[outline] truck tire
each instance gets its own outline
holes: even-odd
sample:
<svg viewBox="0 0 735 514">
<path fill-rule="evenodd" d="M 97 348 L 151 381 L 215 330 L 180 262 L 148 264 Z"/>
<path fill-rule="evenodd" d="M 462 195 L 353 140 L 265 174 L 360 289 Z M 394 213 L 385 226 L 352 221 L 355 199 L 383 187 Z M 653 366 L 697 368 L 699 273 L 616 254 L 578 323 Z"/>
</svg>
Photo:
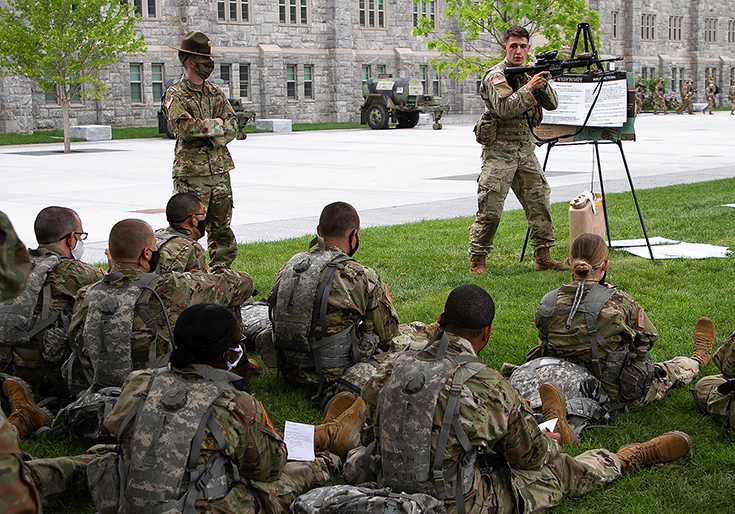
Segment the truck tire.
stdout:
<svg viewBox="0 0 735 514">
<path fill-rule="evenodd" d="M 388 125 L 388 115 L 387 108 L 383 104 L 375 103 L 368 108 L 367 117 L 368 124 L 371 129 L 385 129 Z"/>
<path fill-rule="evenodd" d="M 416 111 L 401 113 L 397 116 L 398 128 L 414 128 L 418 124 L 420 112 Z"/>
</svg>

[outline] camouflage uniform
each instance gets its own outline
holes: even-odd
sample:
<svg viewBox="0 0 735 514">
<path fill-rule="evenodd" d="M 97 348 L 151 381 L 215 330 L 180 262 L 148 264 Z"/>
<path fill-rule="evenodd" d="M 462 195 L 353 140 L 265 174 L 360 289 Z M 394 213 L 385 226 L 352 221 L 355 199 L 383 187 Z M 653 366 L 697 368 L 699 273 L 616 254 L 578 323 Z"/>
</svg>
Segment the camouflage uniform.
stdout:
<svg viewBox="0 0 735 514">
<path fill-rule="evenodd" d="M 635 93 L 635 111 L 638 115 L 642 111 L 644 99 L 644 90 L 643 86 L 639 84 L 636 88 Z"/>
<path fill-rule="evenodd" d="M 201 303 L 213 303 L 228 307 L 238 306 L 251 296 L 253 291 L 253 280 L 248 274 L 228 269 L 224 269 L 217 273 L 171 272 L 161 277 L 153 286 L 167 308 L 168 317 L 172 330 L 179 315 L 189 306 Z M 157 337 L 147 325 L 136 311 L 133 318 L 132 329 L 131 353 L 134 370 L 148 365 L 150 345 L 156 344 L 156 357 L 161 357 L 170 350 L 169 333 L 161 304 L 153 294 L 148 301 L 148 311 L 157 328 Z M 81 289 L 72 317 L 70 331 L 77 341 L 84 365 L 91 369 L 82 335 L 88 308 L 88 302 L 84 300 L 90 288 Z M 110 269 L 111 274 L 119 272 L 131 279 L 136 279 L 147 273 L 141 266 L 130 264 L 116 264 Z M 122 284 L 122 278 L 110 282 L 113 286 Z"/>
<path fill-rule="evenodd" d="M 688 107 L 688 102 L 690 85 L 689 85 L 688 81 L 684 81 L 681 88 L 680 93 L 680 104 L 676 111 L 677 114 L 682 114 Z"/>
<path fill-rule="evenodd" d="M 615 454 L 604 449 L 590 450 L 575 458 L 560 452 L 556 442 L 541 432 L 527 403 L 511 385 L 498 372 L 486 367 L 465 382 L 462 388 L 459 407 L 460 422 L 468 437 L 471 446 L 483 452 L 495 451 L 508 463 L 489 473 L 476 469 L 473 490 L 465 496 L 467 514 L 533 512 L 558 505 L 565 496 L 581 496 L 621 477 L 621 463 Z M 382 422 L 398 422 L 403 410 L 384 405 L 382 412 L 395 416 L 388 419 L 375 419 L 376 408 L 382 387 L 391 375 L 396 355 L 390 355 L 382 362 L 379 370 L 363 389 L 362 396 L 369 410 L 367 419 L 374 424 L 374 435 L 378 434 L 377 426 Z M 435 450 L 440 429 L 449 398 L 449 383 L 440 393 L 434 416 L 432 435 L 432 455 Z M 455 336 L 450 336 L 448 355 L 476 356 L 470 342 Z M 444 468 L 451 466 L 464 451 L 452 430 L 445 452 Z M 449 514 L 457 512 L 454 500 L 444 500 Z M 355 452 L 350 459 L 359 454 Z"/>
<path fill-rule="evenodd" d="M 69 353 L 67 340 L 62 327 L 55 324 L 48 330 L 44 330 L 27 343 L 6 348 L 0 345 L 0 368 L 8 365 L 8 351 L 12 351 L 13 364 L 6 368 L 6 372 L 22 379 L 33 387 L 40 396 L 45 397 L 59 394 L 54 385 L 53 380 L 62 385 L 61 368 Z M 47 275 L 46 283 L 50 285 L 52 313 L 63 311 L 70 313 L 77 295 L 81 289 L 102 279 L 104 275 L 100 269 L 76 259 L 65 258 L 62 252 L 54 246 L 42 244 L 38 247 L 47 251 L 51 254 L 62 258 L 61 262 Z M 40 320 L 43 301 L 40 297 L 33 314 Z M 30 250 L 31 257 L 38 257 L 40 254 L 38 250 Z M 53 334 L 47 334 L 53 330 Z"/>
<path fill-rule="evenodd" d="M 164 96 L 162 109 L 177 136 L 173 169 L 174 193 L 189 192 L 201 200 L 206 212 L 206 228 L 210 258 L 213 267 L 230 267 L 236 256 L 237 250 L 236 239 L 230 227 L 233 203 L 229 172 L 235 166 L 226 145 L 237 135 L 237 117 L 221 89 L 213 83 L 206 81 L 198 87 L 183 76 L 181 80 L 169 87 Z M 215 118 L 223 119 L 224 125 L 219 124 Z"/>
<path fill-rule="evenodd" d="M 644 309 L 625 292 L 618 290 L 605 304 L 600 312 L 596 322 L 598 332 L 615 352 L 622 351 L 634 346 L 636 360 L 650 359 L 649 351 L 658 338 L 657 330 L 645 313 Z M 577 313 L 571 323 L 569 331 L 565 327 L 567 315 L 554 316 L 550 321 L 548 339 L 544 354 L 569 360 L 584 366 L 593 374 L 590 338 L 583 313 Z M 676 357 L 665 362 L 654 364 L 655 369 L 652 383 L 646 395 L 628 404 L 635 407 L 662 398 L 670 388 L 690 383 L 700 370 L 699 362 L 687 357 Z M 563 285 L 557 295 L 557 307 L 565 307 L 573 305 L 578 283 Z M 621 401 L 618 384 L 609 383 L 603 380 L 602 385 L 613 404 Z M 583 300 L 595 283 L 587 282 L 584 287 Z M 599 346 L 599 357 L 601 364 L 606 358 L 606 351 Z M 536 326 L 540 327 L 538 311 L 536 317 Z M 533 354 L 536 349 L 541 347 L 541 343 L 528 354 Z"/>
<path fill-rule="evenodd" d="M 379 349 L 388 350 L 392 337 L 398 333 L 398 317 L 385 284 L 374 270 L 354 260 L 348 260 L 337 265 L 328 301 L 326 316 L 327 335 L 336 334 L 353 325 L 358 318 L 363 318 L 363 330 L 368 333 L 373 333 L 379 337 Z M 289 381 L 301 384 L 316 384 L 320 381 L 314 368 L 302 368 L 284 364 L 282 370 L 284 377 Z M 327 382 L 336 381 L 348 367 L 339 368 L 324 368 L 322 371 Z M 322 338 L 321 323 L 317 322 L 314 336 L 318 340 Z M 325 248 L 336 253 L 344 254 L 336 245 L 327 244 Z M 281 279 L 284 268 L 282 268 L 276 278 L 272 293 Z"/>
<path fill-rule="evenodd" d="M 715 364 L 722 374 L 703 377 L 697 384 L 693 392 L 695 402 L 700 410 L 711 415 L 727 426 L 731 431 L 735 432 L 735 391 L 725 395 L 717 390 L 719 386 L 735 378 L 735 333 L 733 333 L 714 354 L 712 359 Z"/>
<path fill-rule="evenodd" d="M 534 125 L 540 124 L 542 115 L 541 107 L 551 111 L 557 108 L 558 98 L 552 87 L 548 84 L 545 90 L 528 91 L 525 85 L 530 79 L 526 74 L 518 78 L 519 88 L 514 92 L 506 80 L 503 70 L 510 65 L 506 59 L 485 73 L 479 92 L 487 107 L 482 119 L 497 121 L 497 138 L 494 142 L 483 145 L 482 157 L 483 161 L 482 171 L 478 179 L 478 210 L 475 221 L 469 229 L 470 235 L 469 253 L 473 255 L 486 255 L 493 249 L 493 242 L 509 187 L 513 190 L 524 209 L 531 230 L 530 234 L 533 250 L 554 246 L 553 228 L 549 209 L 550 188 L 534 152 L 533 137 L 524 114 L 531 115 Z"/>
<path fill-rule="evenodd" d="M 196 271 L 208 271 L 208 267 L 206 259 L 205 251 L 199 243 L 186 234 L 173 227 L 169 227 L 165 229 L 160 229 L 156 231 L 157 244 L 160 252 L 160 267 L 161 273 L 167 273 L 173 271 L 181 272 Z M 163 241 L 169 234 L 175 234 L 175 236 Z"/>
<path fill-rule="evenodd" d="M 0 410 L 0 512 L 12 514 L 27 514 L 40 512 L 40 501 L 33 483 L 28 480 L 24 472 L 25 468 L 18 444 L 18 435 L 14 426 L 7 422 L 5 415 Z"/>
<path fill-rule="evenodd" d="M 659 83 L 655 86 L 654 91 L 653 110 L 654 114 L 657 114 L 660 109 L 665 115 L 667 113 L 665 101 L 664 96 L 664 88 L 662 83 Z"/>
<path fill-rule="evenodd" d="M 716 89 L 714 83 L 710 82 L 707 87 L 705 93 L 706 97 L 706 101 L 708 102 L 707 106 L 703 110 L 703 115 L 706 110 L 709 110 L 709 114 L 713 114 L 713 111 L 715 107 L 715 93 Z"/>
<path fill-rule="evenodd" d="M 729 89 L 728 98 L 731 103 L 731 115 L 735 114 L 735 80 L 733 80 L 733 82 Z"/>
<path fill-rule="evenodd" d="M 18 295 L 24 289 L 27 278 L 30 272 L 30 261 L 26 248 L 18 238 L 11 223 L 5 214 L 0 211 L 0 301 L 4 301 Z"/>
<path fill-rule="evenodd" d="M 233 389 L 225 391 L 212 403 L 214 420 L 220 428 L 226 442 L 225 454 L 236 464 L 242 478 L 240 482 L 231 488 L 225 497 L 211 502 L 199 501 L 195 504 L 197 512 L 252 514 L 257 512 L 288 513 L 290 505 L 298 495 L 332 478 L 342 463 L 338 457 L 327 452 L 318 453 L 315 462 L 286 462 L 286 447 L 281 437 L 270 423 L 261 403 L 255 400 L 250 394 Z M 122 435 L 118 433 L 124 418 L 136 402 L 140 401 L 151 377 L 151 370 L 132 372 L 124 384 L 121 396 L 105 422 L 105 426 L 120 439 L 124 460 L 129 460 L 132 435 L 132 424 L 128 425 Z M 217 445 L 208 427 L 204 433 L 199 461 L 200 465 L 204 464 Z M 200 369 L 202 365 L 185 366 L 182 371 Z M 181 450 L 188 452 L 188 447 Z"/>
</svg>

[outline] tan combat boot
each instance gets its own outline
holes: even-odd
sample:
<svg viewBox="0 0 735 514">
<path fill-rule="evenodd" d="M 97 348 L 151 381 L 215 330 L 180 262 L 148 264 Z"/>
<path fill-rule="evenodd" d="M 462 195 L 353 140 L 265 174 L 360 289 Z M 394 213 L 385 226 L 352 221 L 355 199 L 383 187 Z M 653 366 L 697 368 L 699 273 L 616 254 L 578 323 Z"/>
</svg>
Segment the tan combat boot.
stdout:
<svg viewBox="0 0 735 514">
<path fill-rule="evenodd" d="M 539 393 L 542 404 L 542 414 L 544 422 L 557 418 L 558 420 L 553 432 L 561 435 L 561 445 L 575 445 L 579 444 L 580 439 L 574 428 L 569 425 L 566 419 L 567 410 L 566 407 L 566 398 L 562 389 L 556 383 L 548 382 L 541 385 L 539 389 Z"/>
<path fill-rule="evenodd" d="M 17 428 L 18 434 L 21 439 L 31 435 L 40 428 L 51 424 L 53 417 L 47 409 L 36 406 L 33 395 L 28 384 L 17 378 L 7 378 L 3 381 L 2 390 L 10 405 L 11 413 L 8 417 L 8 422 Z"/>
<path fill-rule="evenodd" d="M 471 257 L 470 274 L 488 274 L 486 267 L 486 255 L 484 254 L 480 255 L 476 254 L 472 254 Z"/>
<path fill-rule="evenodd" d="M 690 436 L 683 432 L 677 431 L 669 432 L 643 443 L 637 443 L 621 447 L 616 454 L 622 463 L 621 472 L 625 473 L 631 470 L 636 465 L 650 466 L 673 461 L 683 457 L 691 449 L 692 443 Z"/>
<path fill-rule="evenodd" d="M 357 398 L 352 404 L 333 421 L 324 423 L 315 427 L 314 442 L 315 452 L 327 450 L 337 455 L 344 461 L 349 451 L 360 444 L 360 433 L 366 417 L 367 409 L 364 409 L 364 403 L 361 398 Z"/>
<path fill-rule="evenodd" d="M 715 327 L 712 321 L 706 317 L 702 317 L 696 322 L 694 333 L 694 350 L 691 359 L 696 360 L 700 365 L 700 369 L 706 366 L 711 361 L 712 353 L 715 341 L 716 335 Z"/>
<path fill-rule="evenodd" d="M 356 399 L 355 395 L 347 391 L 343 391 L 331 398 L 325 407 L 323 423 L 333 422 L 346 410 L 354 403 Z"/>
<path fill-rule="evenodd" d="M 433 322 L 431 323 L 426 325 L 426 331 L 428 335 L 429 339 L 435 336 L 437 332 L 441 331 L 443 329 L 442 328 L 438 322 Z"/>
<path fill-rule="evenodd" d="M 564 271 L 571 270 L 571 267 L 561 262 L 552 259 L 550 255 L 549 248 L 539 248 L 534 251 L 535 267 L 536 270 L 560 270 Z"/>
</svg>

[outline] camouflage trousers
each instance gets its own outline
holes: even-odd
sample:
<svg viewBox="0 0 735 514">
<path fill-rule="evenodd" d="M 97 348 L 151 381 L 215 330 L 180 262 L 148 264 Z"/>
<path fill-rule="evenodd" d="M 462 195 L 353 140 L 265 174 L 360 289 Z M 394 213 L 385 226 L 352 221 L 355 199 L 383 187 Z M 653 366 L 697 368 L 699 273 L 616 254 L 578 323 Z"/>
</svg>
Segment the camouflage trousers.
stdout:
<svg viewBox="0 0 735 514">
<path fill-rule="evenodd" d="M 198 197 L 203 204 L 206 214 L 205 223 L 210 261 L 210 270 L 214 271 L 218 267 L 230 268 L 237 255 L 237 242 L 230 225 L 232 219 L 233 199 L 229 173 L 211 175 L 184 177 L 174 177 L 174 193 L 188 192 Z"/>
<path fill-rule="evenodd" d="M 705 111 L 709 110 L 709 113 L 712 114 L 715 107 L 715 101 L 714 97 L 708 97 L 707 100 L 707 106 L 703 109 L 703 113 L 704 115 Z"/>
<path fill-rule="evenodd" d="M 531 142 L 508 141 L 498 141 L 491 145 L 484 147 L 482 155 L 483 162 L 482 171 L 478 179 L 478 209 L 474 223 L 469 228 L 470 236 L 469 253 L 473 255 L 486 255 L 493 249 L 493 241 L 499 224 L 507 194 L 511 188 L 524 209 L 530 231 L 532 249 L 550 247 L 555 244 L 549 206 L 550 187 L 534 153 L 534 146 Z"/>
<path fill-rule="evenodd" d="M 288 461 L 278 479 L 270 482 L 251 480 L 242 480 L 239 484 L 232 488 L 224 498 L 210 502 L 196 502 L 197 512 L 211 512 L 215 514 L 254 514 L 258 512 L 264 512 L 270 514 L 285 514 L 289 512 L 291 503 L 301 494 L 328 481 L 339 473 L 341 466 L 341 461 L 338 456 L 327 452 L 317 453 L 315 462 L 306 462 Z"/>
<path fill-rule="evenodd" d="M 655 372 L 651 385 L 645 397 L 633 403 L 631 406 L 637 406 L 663 399 L 666 394 L 670 389 L 685 385 L 690 384 L 694 378 L 699 373 L 700 367 L 699 363 L 691 358 L 680 356 L 664 362 L 654 364 Z"/>
<path fill-rule="evenodd" d="M 677 114 L 682 114 L 685 110 L 689 113 L 693 113 L 693 103 L 691 99 L 689 98 L 683 98 L 680 105 L 677 109 Z"/>
<path fill-rule="evenodd" d="M 723 374 L 704 377 L 700 380 L 692 391 L 696 406 L 703 412 L 712 415 L 715 419 L 724 424 L 733 432 L 735 432 L 735 394 L 722 394 L 716 389 L 722 384 L 728 381 Z"/>
<path fill-rule="evenodd" d="M 40 502 L 32 481 L 28 480 L 23 472 L 24 466 L 18 445 L 18 435 L 15 427 L 8 423 L 3 413 L 0 410 L 0 512 L 15 514 L 29 514 L 39 512 Z"/>
<path fill-rule="evenodd" d="M 666 113 L 666 106 L 664 98 L 661 96 L 656 96 L 654 97 L 653 106 L 653 111 L 656 115 L 659 110 L 665 113 Z"/>
</svg>

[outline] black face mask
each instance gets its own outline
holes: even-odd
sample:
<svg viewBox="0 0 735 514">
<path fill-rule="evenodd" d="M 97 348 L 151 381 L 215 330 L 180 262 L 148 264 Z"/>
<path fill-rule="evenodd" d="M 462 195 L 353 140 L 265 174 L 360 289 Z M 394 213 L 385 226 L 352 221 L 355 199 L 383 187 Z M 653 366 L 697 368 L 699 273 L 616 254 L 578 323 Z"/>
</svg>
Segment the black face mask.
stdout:
<svg viewBox="0 0 735 514">
<path fill-rule="evenodd" d="M 355 254 L 359 247 L 359 237 L 357 233 L 356 232 L 355 237 L 356 242 L 354 247 L 350 246 L 350 251 L 348 252 L 348 256 L 352 257 Z"/>
<path fill-rule="evenodd" d="M 205 234 L 205 225 L 204 221 L 197 219 L 197 223 L 196 227 L 200 234 L 198 239 L 201 239 Z"/>
<path fill-rule="evenodd" d="M 148 261 L 152 272 L 156 270 L 158 266 L 160 258 L 160 253 L 157 249 L 156 251 L 153 251 L 151 257 Z"/>
<path fill-rule="evenodd" d="M 606 275 L 606 269 L 602 277 L 599 282 L 600 285 L 605 286 L 606 282 L 605 283 Z"/>
</svg>

